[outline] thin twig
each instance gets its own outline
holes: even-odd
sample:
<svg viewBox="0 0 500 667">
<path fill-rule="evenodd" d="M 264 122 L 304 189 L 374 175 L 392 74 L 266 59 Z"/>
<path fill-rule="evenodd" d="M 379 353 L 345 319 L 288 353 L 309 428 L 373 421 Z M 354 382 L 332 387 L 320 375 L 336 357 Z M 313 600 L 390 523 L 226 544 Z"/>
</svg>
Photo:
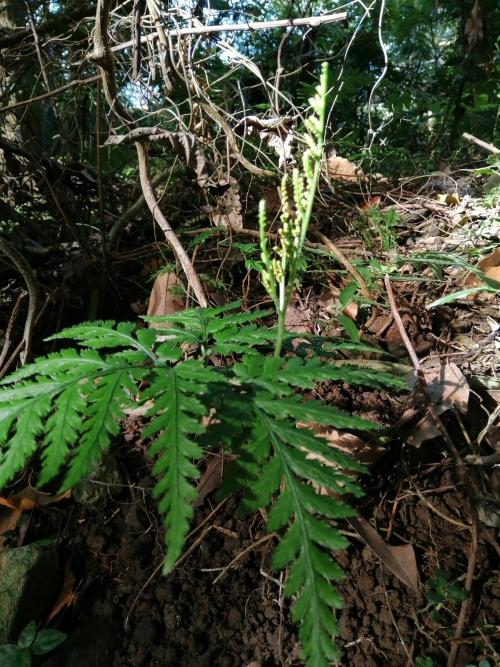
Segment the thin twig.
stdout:
<svg viewBox="0 0 500 667">
<path fill-rule="evenodd" d="M 8 353 L 10 346 L 12 330 L 22 301 L 28 294 L 25 290 L 18 296 L 10 317 L 4 337 L 4 341 L 2 349 L 0 353 L 0 372 L 4 361 Z"/>
<path fill-rule="evenodd" d="M 33 40 L 39 63 L 42 77 L 47 91 L 50 91 L 50 86 L 42 53 L 38 34 L 35 22 L 28 2 L 25 0 L 25 6 L 33 36 Z M 52 96 L 50 100 L 55 119 L 58 119 L 58 113 Z"/>
<path fill-rule="evenodd" d="M 377 318 L 380 312 L 378 307 L 374 302 L 375 300 L 362 276 L 357 270 L 346 256 L 335 243 L 334 243 L 326 236 L 318 230 L 312 230 L 312 232 L 322 243 L 325 248 L 341 263 L 354 279 L 358 283 L 362 296 L 370 302 L 371 306 L 371 313 L 369 318 L 362 328 L 361 333 L 367 331 Z"/>
<path fill-rule="evenodd" d="M 0 113 L 4 113 L 33 104 L 33 103 L 44 100 L 51 97 L 56 96 L 65 91 L 71 88 L 95 82 L 101 79 L 101 75 L 95 75 L 84 79 L 78 79 L 42 94 L 1 107 L 0 108 Z"/>
<path fill-rule="evenodd" d="M 331 253 L 345 268 L 351 275 L 358 284 L 362 295 L 369 301 L 373 302 L 374 298 L 362 276 L 360 274 L 345 255 L 328 237 L 318 230 L 312 230 L 313 235 L 317 237 L 322 243 Z"/>
<path fill-rule="evenodd" d="M 23 337 L 24 349 L 21 355 L 21 361 L 23 365 L 28 361 L 31 351 L 31 346 L 33 326 L 37 308 L 38 298 L 38 285 L 33 272 L 28 262 L 21 253 L 4 238 L 0 236 L 0 252 L 6 255 L 15 266 L 21 274 L 27 286 L 29 296 L 28 313 L 26 318 Z"/>
<path fill-rule="evenodd" d="M 114 223 L 109 234 L 109 247 L 114 248 L 118 241 L 122 228 L 130 221 L 137 217 L 144 207 L 145 205 L 145 199 L 142 190 L 135 202 L 129 206 Z M 151 179 L 152 188 L 155 188 L 168 177 L 171 171 L 171 167 L 170 166 L 159 172 Z"/>
<path fill-rule="evenodd" d="M 208 301 L 204 289 L 187 253 L 158 205 L 149 175 L 148 160 L 148 154 L 145 145 L 141 142 L 136 142 L 136 147 L 138 158 L 140 180 L 146 203 L 158 225 L 160 226 L 167 240 L 178 257 L 187 278 L 190 287 L 192 288 L 200 306 L 204 307 L 208 307 Z"/>
<path fill-rule="evenodd" d="M 237 554 L 237 556 L 230 561 L 213 581 L 213 584 L 216 584 L 227 572 L 230 569 L 247 553 L 261 546 L 270 540 L 276 537 L 277 533 L 273 532 L 266 535 L 255 542 L 251 544 Z"/>
<path fill-rule="evenodd" d="M 110 0 L 98 0 L 96 10 L 96 17 L 94 33 L 94 51 L 91 59 L 98 66 L 101 73 L 103 85 L 103 91 L 110 108 L 117 117 L 131 127 L 135 126 L 134 120 L 121 103 L 117 94 L 117 87 L 114 75 L 114 60 L 109 44 L 109 17 L 112 4 Z M 148 156 L 147 146 L 139 140 L 135 144 L 138 157 L 140 180 L 146 202 L 154 218 L 164 233 L 167 240 L 177 255 L 191 287 L 201 307 L 208 307 L 208 300 L 200 280 L 184 248 L 170 225 L 158 205 L 149 175 Z"/>
</svg>

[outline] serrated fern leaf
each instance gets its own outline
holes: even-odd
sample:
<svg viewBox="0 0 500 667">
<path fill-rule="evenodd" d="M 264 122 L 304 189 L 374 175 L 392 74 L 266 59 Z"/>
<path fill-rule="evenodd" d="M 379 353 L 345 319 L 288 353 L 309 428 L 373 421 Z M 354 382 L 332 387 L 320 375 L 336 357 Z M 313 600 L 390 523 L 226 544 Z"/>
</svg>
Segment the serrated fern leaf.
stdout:
<svg viewBox="0 0 500 667">
<path fill-rule="evenodd" d="M 88 380 L 86 384 L 75 382 L 63 390 L 54 403 L 54 410 L 47 420 L 45 429 L 44 448 L 42 454 L 42 469 L 40 475 L 39 484 L 44 485 L 58 474 L 69 454 L 71 446 L 75 445 L 79 436 L 82 419 L 86 406 L 85 396 L 90 389 Z"/>
<path fill-rule="evenodd" d="M 238 338 L 242 325 L 254 322 L 258 319 L 270 315 L 268 311 L 258 311 L 230 313 L 241 304 L 238 302 L 218 308 L 202 309 L 193 309 L 162 317 L 156 316 L 143 317 L 145 321 L 154 323 L 158 326 L 164 325 L 169 337 L 181 343 L 188 342 L 202 346 L 208 352 L 209 347 L 211 353 L 215 348 L 220 353 L 225 353 L 242 351 L 236 340 L 233 348 L 226 342 L 232 336 Z M 256 334 L 257 329 L 249 328 L 249 336 L 254 340 L 254 344 L 261 344 L 269 340 L 269 331 L 265 335 L 263 330 Z"/>
<path fill-rule="evenodd" d="M 193 462 L 202 457 L 202 449 L 192 436 L 202 434 L 206 428 L 199 421 L 207 412 L 207 408 L 197 396 L 208 392 L 208 385 L 214 381 L 220 381 L 220 377 L 215 371 L 205 368 L 201 362 L 191 361 L 172 368 L 162 369 L 153 372 L 150 386 L 144 394 L 144 399 L 154 401 L 150 413 L 151 421 L 142 433 L 144 437 L 154 436 L 155 440 L 149 450 L 150 456 L 156 460 L 153 471 L 159 478 L 153 490 L 154 495 L 159 498 L 159 509 L 164 518 L 165 536 L 167 547 L 167 553 L 164 565 L 164 572 L 170 571 L 181 553 L 193 512 L 192 505 L 197 493 L 192 481 L 198 478 L 199 473 Z"/>
<path fill-rule="evenodd" d="M 302 401 L 298 396 L 291 396 L 277 400 L 273 397 L 260 397 L 256 398 L 256 405 L 279 418 L 291 417 L 298 421 L 305 422 L 311 421 L 323 425 L 328 425 L 343 429 L 362 429 L 366 430 L 378 428 L 376 424 L 350 414 L 333 406 L 329 406 L 313 401 Z"/>
<path fill-rule="evenodd" d="M 81 424 L 79 444 L 71 460 L 68 471 L 64 479 L 63 488 L 69 488 L 82 479 L 89 471 L 92 465 L 99 460 L 102 454 L 109 447 L 111 436 L 118 434 L 120 429 L 118 421 L 123 415 L 124 408 L 132 403 L 129 397 L 135 392 L 135 386 L 132 381 L 130 369 L 126 368 L 107 373 L 98 378 L 92 391 L 87 397 L 86 415 Z M 71 425 L 61 424 L 65 437 L 72 438 Z M 47 443 L 46 458 L 51 454 L 50 443 Z M 54 470 L 50 469 L 46 471 L 50 478 Z M 74 414 L 66 412 L 66 417 L 73 418 Z M 52 439 L 52 445 L 58 445 Z"/>
<path fill-rule="evenodd" d="M 7 449 L 2 451 L 0 462 L 0 489 L 4 486 L 10 479 L 22 469 L 32 454 L 36 451 L 37 445 L 36 437 L 43 432 L 43 419 L 51 408 L 51 397 L 47 395 L 42 395 L 29 401 L 23 402 L 23 408 L 16 420 L 14 436 L 10 439 Z"/>
<path fill-rule="evenodd" d="M 299 635 L 302 646 L 302 654 L 308 667 L 328 667 L 331 660 L 338 660 L 339 654 L 332 638 L 338 633 L 333 610 L 342 607 L 342 600 L 332 583 L 342 578 L 342 571 L 327 551 L 342 549 L 347 546 L 347 542 L 337 529 L 329 523 L 329 519 L 348 516 L 353 512 L 339 499 L 316 495 L 307 483 L 311 480 L 330 489 L 336 487 L 345 492 L 347 488 L 338 487 L 339 472 L 334 468 L 320 465 L 317 461 L 307 459 L 306 454 L 297 447 L 296 437 L 303 439 L 304 433 L 297 429 L 294 433 L 283 429 L 279 422 L 263 411 L 258 412 L 259 421 L 267 431 L 273 455 L 265 469 L 272 466 L 273 491 L 277 490 L 276 481 L 280 476 L 283 481 L 283 488 L 268 517 L 268 530 L 275 531 L 291 523 L 273 556 L 273 568 L 280 569 L 290 566 L 285 595 L 296 597 L 293 612 L 293 619 L 300 624 Z M 269 494 L 257 480 L 251 487 L 257 499 L 269 503 Z"/>
<path fill-rule="evenodd" d="M 74 339 L 83 346 L 98 350 L 102 349 L 129 348 L 135 349 L 155 362 L 156 358 L 151 349 L 156 333 L 152 330 L 139 330 L 138 335 L 134 336 L 135 324 L 128 322 L 124 322 L 116 324 L 112 321 L 99 321 L 77 325 L 66 329 L 61 332 L 50 337 L 46 340 Z"/>
<path fill-rule="evenodd" d="M 35 376 L 39 381 L 41 377 L 49 378 L 60 378 L 67 374 L 70 376 L 77 375 L 81 375 L 86 372 L 90 373 L 101 368 L 102 360 L 96 351 L 90 350 L 85 350 L 81 351 L 73 349 L 66 349 L 59 352 L 50 354 L 45 357 L 41 357 L 37 359 L 32 363 L 25 366 L 12 373 L 1 381 L 0 385 L 10 385 Z M 6 400 L 3 398 L 9 396 L 7 391 L 1 389 L 0 400 Z"/>
<path fill-rule="evenodd" d="M 42 448 L 42 466 L 40 482 L 45 483 L 56 476 L 76 449 L 63 484 L 68 487 L 80 480 L 108 445 L 110 436 L 118 432 L 117 419 L 122 416 L 124 407 L 136 390 L 133 378 L 140 379 L 148 369 L 136 365 L 136 350 L 132 350 L 128 360 L 121 357 L 121 353 L 103 358 L 94 350 L 66 350 L 37 360 L 32 364 L 11 375 L 0 390 L 0 487 L 20 470 L 38 448 Z"/>
<path fill-rule="evenodd" d="M 353 511 L 341 500 L 345 494 L 362 495 L 351 474 L 365 469 L 314 433 L 317 425 L 354 429 L 374 428 L 373 424 L 316 400 L 305 401 L 299 392 L 314 390 L 318 382 L 341 381 L 369 386 L 401 387 L 406 385 L 399 377 L 361 364 L 334 365 L 319 358 L 262 354 L 273 340 L 274 331 L 258 327 L 256 321 L 267 312 L 235 313 L 238 303 L 216 309 L 196 309 L 148 321 L 165 322 L 167 335 L 158 340 L 158 329 L 135 329 L 131 323 L 100 322 L 82 324 L 55 335 L 53 339 L 73 338 L 83 349 L 52 353 L 17 371 L 0 383 L 0 488 L 22 468 L 38 448 L 41 453 L 41 484 L 53 479 L 65 468 L 64 489 L 82 480 L 119 432 L 119 422 L 128 406 L 149 405 L 142 437 L 153 439 L 149 449 L 157 479 L 153 490 L 164 522 L 167 550 L 164 571 L 169 573 L 182 552 L 197 495 L 194 482 L 200 476 L 196 465 L 205 447 L 220 447 L 237 456 L 230 469 L 228 486 L 249 491 L 243 502 L 244 510 L 269 507 L 268 529 L 285 532 L 274 554 L 274 568 L 289 568 L 285 593 L 295 598 L 293 617 L 300 625 L 300 638 L 307 667 L 325 667 L 339 656 L 332 640 L 337 631 L 333 612 L 342 602 L 333 584 L 343 576 L 330 551 L 344 548 L 347 542 L 331 522 L 349 516 Z M 218 368 L 211 366 L 214 352 L 227 356 Z M 318 489 L 327 488 L 334 496 L 320 494 Z"/>
</svg>

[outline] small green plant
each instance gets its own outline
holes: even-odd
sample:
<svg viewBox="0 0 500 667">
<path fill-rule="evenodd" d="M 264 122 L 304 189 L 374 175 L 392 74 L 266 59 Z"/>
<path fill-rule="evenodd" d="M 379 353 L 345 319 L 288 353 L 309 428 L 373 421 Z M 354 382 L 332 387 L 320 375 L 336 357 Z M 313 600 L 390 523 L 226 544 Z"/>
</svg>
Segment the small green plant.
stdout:
<svg viewBox="0 0 500 667">
<path fill-rule="evenodd" d="M 415 658 L 415 667 L 434 667 L 434 663 L 431 657 L 423 657 L 419 656 Z"/>
<path fill-rule="evenodd" d="M 359 230 L 362 238 L 368 248 L 373 249 L 375 244 L 375 240 L 378 239 L 381 248 L 385 253 L 391 250 L 397 245 L 397 232 L 396 228 L 400 220 L 398 213 L 392 208 L 382 211 L 373 205 L 361 214 L 361 224 Z"/>
<path fill-rule="evenodd" d="M 294 598 L 293 619 L 299 624 L 302 653 L 308 667 L 326 667 L 340 655 L 332 640 L 337 631 L 334 611 L 343 603 L 334 585 L 343 575 L 331 552 L 348 546 L 334 522 L 354 513 L 341 498 L 344 494 L 362 495 L 349 473 L 363 471 L 363 467 L 316 435 L 315 425 L 331 425 L 338 429 L 371 429 L 375 425 L 316 400 L 304 401 L 300 392 L 311 392 L 319 382 L 342 380 L 353 385 L 402 388 L 405 382 L 387 373 L 348 365 L 337 367 L 327 362 L 337 346 L 362 351 L 363 344 L 316 340 L 314 356 L 299 348 L 294 350 L 284 326 L 287 305 L 294 286 L 318 177 L 323 128 L 326 75 L 324 71 L 320 89 L 312 102 L 315 113 L 308 125 L 311 131 L 303 163 L 305 171 L 292 174 L 296 213 L 285 202 L 278 246 L 271 252 L 267 247 L 261 206 L 263 281 L 278 311 L 277 329 L 258 325 L 269 311 L 238 312 L 239 303 L 223 307 L 189 310 L 166 317 L 144 318 L 162 328 L 139 328 L 129 323 L 100 322 L 80 324 L 53 336 L 51 340 L 70 340 L 74 347 L 40 358 L 4 379 L 0 385 L 0 489 L 20 471 L 35 453 L 39 453 L 41 486 L 57 478 L 65 490 L 81 480 L 109 447 L 129 409 L 144 406 L 146 424 L 141 436 L 151 443 L 147 454 L 154 462 L 154 493 L 164 522 L 166 549 L 164 572 L 168 573 L 181 555 L 197 495 L 195 484 L 200 472 L 195 464 L 206 450 L 223 447 L 237 459 L 226 471 L 225 491 L 243 491 L 242 509 L 249 511 L 264 507 L 268 515 L 267 528 L 283 535 L 274 553 L 273 568 L 289 570 L 285 594 Z M 320 488 L 332 489 L 336 496 L 321 495 Z M 213 354 L 225 361 L 214 367 Z M 291 350 L 287 356 L 280 355 L 284 346 Z"/>
<path fill-rule="evenodd" d="M 16 644 L 6 644 L 0 646 L 0 665 L 3 667 L 30 667 L 33 655 L 39 656 L 47 654 L 51 652 L 67 639 L 67 634 L 53 629 L 45 629 L 38 631 L 36 625 L 35 621 L 30 621 L 20 634 Z"/>
<path fill-rule="evenodd" d="M 427 600 L 428 604 L 422 612 L 430 610 L 430 616 L 433 621 L 438 622 L 442 622 L 442 617 L 441 612 L 454 604 L 461 602 L 468 596 L 463 588 L 451 582 L 450 574 L 438 567 L 434 572 L 432 577 L 426 581 L 427 593 Z"/>
<path fill-rule="evenodd" d="M 423 265 L 431 267 L 439 279 L 443 279 L 443 269 L 450 266 L 457 266 L 474 274 L 480 280 L 485 284 L 469 288 L 448 294 L 434 301 L 427 306 L 427 310 L 453 302 L 459 299 L 466 298 L 477 293 L 482 293 L 489 292 L 495 294 L 500 294 L 500 282 L 485 274 L 476 267 L 466 262 L 463 258 L 458 255 L 452 254 L 445 254 L 433 252 L 416 253 L 404 260 L 415 265 Z"/>
</svg>

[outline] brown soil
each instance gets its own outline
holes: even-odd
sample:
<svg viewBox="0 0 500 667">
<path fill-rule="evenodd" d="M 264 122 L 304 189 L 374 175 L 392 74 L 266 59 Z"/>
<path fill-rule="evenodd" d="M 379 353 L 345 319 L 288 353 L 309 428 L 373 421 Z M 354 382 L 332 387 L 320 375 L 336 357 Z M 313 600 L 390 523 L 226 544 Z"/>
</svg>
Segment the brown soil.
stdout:
<svg viewBox="0 0 500 667">
<path fill-rule="evenodd" d="M 152 485 L 138 445 L 132 454 L 126 445 L 116 451 L 127 484 L 100 511 L 88 510 L 71 502 L 39 509 L 32 517 L 25 541 L 58 535 L 62 568 L 67 562 L 77 578 L 74 604 L 59 616 L 59 627 L 73 636 L 83 635 L 84 656 L 100 640 L 103 647 L 94 660 L 87 658 L 81 664 L 145 667 L 186 665 L 192 667 L 301 666 L 296 629 L 291 621 L 289 603 L 280 595 L 280 583 L 270 565 L 273 542 L 258 543 L 266 534 L 262 517 L 258 514 L 244 520 L 238 518 L 236 500 L 230 499 L 215 512 L 216 501 L 209 498 L 196 514 L 186 559 L 165 579 L 159 570 L 163 552 L 162 533 L 148 490 Z M 340 588 L 346 605 L 339 615 L 339 642 L 342 647 L 341 665 L 402 667 L 421 657 L 431 657 L 434 665 L 445 665 L 460 603 L 447 602 L 437 622 L 431 619 L 432 608 L 426 609 L 426 581 L 438 565 L 462 586 L 470 548 L 470 533 L 438 515 L 436 511 L 458 521 L 468 520 L 467 502 L 454 477 L 454 472 L 437 449 L 400 451 L 397 447 L 365 481 L 368 500 L 359 506 L 360 513 L 371 522 L 390 544 L 414 544 L 421 583 L 418 594 L 410 591 L 384 567 L 370 549 L 344 524 L 351 545 L 337 557 L 347 576 Z M 480 658 L 494 655 L 493 638 L 500 611 L 500 589 L 494 573 L 497 563 L 493 548 L 480 540 L 474 583 L 474 599 L 456 667 L 478 662 Z M 62 652 L 46 665 L 68 665 L 68 654 Z M 213 581 L 236 557 L 240 557 L 218 582 Z M 424 504 L 414 490 L 418 489 L 434 509 Z"/>
</svg>

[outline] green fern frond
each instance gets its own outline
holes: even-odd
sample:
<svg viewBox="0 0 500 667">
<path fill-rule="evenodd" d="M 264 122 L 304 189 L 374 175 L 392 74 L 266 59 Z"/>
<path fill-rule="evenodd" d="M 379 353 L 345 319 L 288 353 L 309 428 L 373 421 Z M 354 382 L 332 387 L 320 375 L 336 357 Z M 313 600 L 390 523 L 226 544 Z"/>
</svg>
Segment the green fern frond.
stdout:
<svg viewBox="0 0 500 667">
<path fill-rule="evenodd" d="M 199 476 L 196 464 L 205 448 L 222 447 L 236 456 L 225 485 L 235 490 L 247 489 L 241 508 L 246 511 L 262 507 L 269 508 L 268 529 L 284 533 L 273 560 L 275 568 L 290 567 L 286 594 L 295 598 L 293 615 L 300 625 L 300 638 L 307 667 L 324 667 L 339 656 L 332 640 L 336 633 L 334 610 L 342 604 L 334 585 L 343 575 L 329 551 L 344 548 L 347 542 L 331 522 L 352 515 L 352 510 L 340 498 L 349 493 L 357 498 L 361 493 L 352 476 L 364 468 L 315 434 L 316 424 L 357 430 L 375 428 L 370 422 L 317 401 L 305 401 L 299 392 L 314 390 L 319 382 L 343 381 L 355 385 L 397 388 L 405 386 L 401 379 L 380 369 L 348 364 L 339 366 L 315 357 L 291 355 L 284 358 L 267 354 L 276 332 L 257 323 L 267 312 L 235 313 L 233 304 L 224 308 L 186 311 L 162 319 L 171 325 L 158 341 L 158 331 L 109 322 L 81 324 L 54 336 L 53 340 L 74 339 L 81 348 L 52 353 L 13 373 L 0 383 L 0 489 L 39 451 L 41 456 L 40 483 L 45 484 L 64 472 L 63 489 L 81 480 L 119 432 L 119 423 L 129 406 L 148 405 L 142 437 L 152 439 L 148 454 L 154 459 L 155 493 L 165 528 L 166 554 L 164 569 L 168 573 L 182 553 L 196 496 L 195 481 Z M 228 355 L 220 367 L 211 366 L 213 353 Z M 332 497 L 317 493 L 318 486 L 336 494 Z M 186 356 L 185 343 L 191 345 Z"/>
<path fill-rule="evenodd" d="M 133 395 L 136 388 L 132 381 L 133 375 L 130 368 L 125 368 L 101 376 L 96 382 L 91 393 L 87 395 L 86 416 L 82 423 L 80 434 L 79 445 L 71 459 L 69 468 L 63 483 L 63 488 L 70 488 L 87 475 L 92 465 L 98 461 L 109 446 L 111 438 L 119 433 L 119 427 L 118 420 L 123 417 L 124 408 L 132 404 L 129 395 Z M 56 471 L 47 469 L 46 473 L 50 480 Z"/>
<path fill-rule="evenodd" d="M 269 315 L 269 311 L 260 310 L 241 313 L 230 313 L 241 305 L 236 302 L 222 307 L 207 309 L 193 309 L 166 316 L 151 316 L 142 318 L 147 322 L 165 326 L 165 331 L 171 339 L 184 343 L 190 343 L 203 346 L 208 354 L 216 351 L 220 353 L 236 353 L 239 349 L 237 345 L 233 347 L 224 344 L 234 336 L 236 342 L 249 342 L 252 338 L 254 345 L 264 344 L 275 338 L 273 334 L 267 331 L 250 326 L 247 332 L 249 337 L 245 341 L 243 325 L 253 323 L 260 319 Z"/>
<path fill-rule="evenodd" d="M 64 389 L 54 401 L 54 410 L 47 420 L 45 429 L 44 448 L 42 454 L 42 467 L 39 480 L 39 484 L 43 486 L 57 475 L 70 454 L 70 450 L 78 440 L 82 421 L 86 406 L 86 396 L 91 389 L 87 379 L 80 383 L 74 382 Z"/>
<path fill-rule="evenodd" d="M 221 377 L 214 371 L 204 367 L 201 362 L 192 360 L 175 367 L 154 371 L 150 378 L 151 385 L 144 393 L 143 399 L 153 401 L 149 414 L 151 421 L 144 431 L 143 437 L 156 437 L 149 450 L 150 457 L 157 459 L 153 471 L 159 478 L 152 493 L 159 499 L 159 509 L 164 518 L 165 535 L 167 550 L 164 566 L 164 573 L 169 572 L 182 552 L 183 546 L 193 512 L 192 504 L 198 495 L 192 481 L 199 477 L 199 471 L 192 462 L 202 457 L 202 449 L 192 436 L 200 435 L 205 429 L 200 420 L 208 411 L 198 396 L 208 392 L 209 383 L 220 381 Z"/>
<path fill-rule="evenodd" d="M 308 667 L 328 667 L 330 660 L 338 660 L 339 653 L 333 641 L 337 633 L 337 627 L 333 610 L 342 607 L 342 600 L 332 584 L 343 577 L 341 570 L 326 550 L 337 550 L 347 547 L 347 541 L 329 520 L 352 515 L 352 511 L 340 500 L 318 495 L 308 486 L 309 480 L 339 493 L 354 492 L 359 495 L 359 490 L 334 468 L 322 465 L 317 461 L 308 459 L 306 453 L 297 448 L 307 448 L 311 446 L 309 434 L 301 429 L 285 429 L 268 414 L 261 412 L 261 420 L 267 430 L 274 455 L 264 469 L 272 468 L 275 492 L 278 475 L 283 479 L 284 488 L 268 517 L 268 529 L 272 532 L 291 524 L 274 553 L 273 568 L 280 569 L 290 566 L 288 581 L 284 591 L 287 596 L 296 596 L 293 611 L 293 620 L 300 624 L 299 635 L 302 646 L 302 653 Z M 268 500 L 269 491 L 262 493 L 262 484 L 258 482 L 252 486 L 257 500 Z M 330 447 L 313 445 L 322 452 L 322 456 L 328 456 Z M 312 437 L 314 441 L 322 442 L 320 438 Z"/>
<path fill-rule="evenodd" d="M 22 402 L 22 410 L 17 410 L 17 415 L 15 431 L 10 441 L 8 449 L 3 451 L 0 460 L 0 488 L 4 487 L 7 482 L 18 472 L 22 469 L 27 461 L 37 449 L 37 436 L 43 432 L 43 420 L 47 415 L 51 406 L 51 396 L 46 394 L 42 394 L 31 400 Z M 7 417 L 9 427 L 14 420 Z M 3 418 L 0 410 L 0 419 Z"/>
</svg>

